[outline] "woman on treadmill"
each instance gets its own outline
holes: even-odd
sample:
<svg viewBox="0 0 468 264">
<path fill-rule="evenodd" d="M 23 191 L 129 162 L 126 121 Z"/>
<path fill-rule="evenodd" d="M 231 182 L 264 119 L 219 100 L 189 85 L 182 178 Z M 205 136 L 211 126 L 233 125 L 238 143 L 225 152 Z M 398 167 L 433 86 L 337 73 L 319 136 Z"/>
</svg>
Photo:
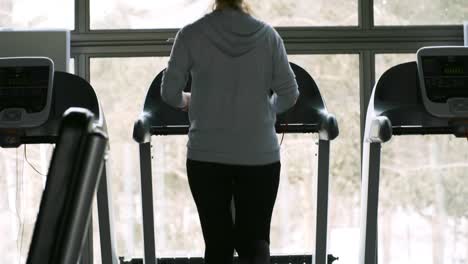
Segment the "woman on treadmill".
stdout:
<svg viewBox="0 0 468 264">
<path fill-rule="evenodd" d="M 161 92 L 164 101 L 189 113 L 190 125 L 187 155 L 187 171 L 190 188 L 198 210 L 205 243 L 205 264 L 232 264 L 234 248 L 243 264 L 270 263 L 270 224 L 280 178 L 280 149 L 275 129 L 276 115 L 292 107 L 299 96 L 298 86 L 288 60 L 282 39 L 272 27 L 252 17 L 243 0 L 216 0 L 213 12 L 180 30 L 177 35 L 163 80 Z M 192 78 L 191 94 L 183 92 L 190 74 Z M 231 209 L 231 199 L 235 203 L 235 221 Z"/>
</svg>

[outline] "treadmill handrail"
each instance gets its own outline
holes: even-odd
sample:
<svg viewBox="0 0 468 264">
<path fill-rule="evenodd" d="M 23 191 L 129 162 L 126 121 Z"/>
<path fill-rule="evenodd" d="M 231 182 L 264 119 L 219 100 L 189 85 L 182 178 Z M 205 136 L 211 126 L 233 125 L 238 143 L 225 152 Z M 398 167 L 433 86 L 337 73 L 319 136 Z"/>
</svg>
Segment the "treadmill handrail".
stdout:
<svg viewBox="0 0 468 264">
<path fill-rule="evenodd" d="M 34 231 L 27 262 L 28 264 L 53 263 L 77 263 L 85 235 L 84 231 L 87 226 L 93 197 L 98 182 L 105 155 L 108 137 L 102 130 L 96 129 L 94 115 L 88 110 L 76 108 L 65 113 L 59 132 L 59 136 L 53 156 Z"/>
</svg>

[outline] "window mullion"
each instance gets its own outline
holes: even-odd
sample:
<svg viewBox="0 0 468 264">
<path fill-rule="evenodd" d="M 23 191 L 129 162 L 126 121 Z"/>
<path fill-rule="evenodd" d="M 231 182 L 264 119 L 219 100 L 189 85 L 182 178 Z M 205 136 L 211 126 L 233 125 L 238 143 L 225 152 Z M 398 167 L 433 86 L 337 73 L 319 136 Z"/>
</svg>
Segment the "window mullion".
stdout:
<svg viewBox="0 0 468 264">
<path fill-rule="evenodd" d="M 359 18 L 359 25 L 361 29 L 366 30 L 371 30 L 374 26 L 374 11 L 373 13 L 374 5 L 374 1 L 372 0 L 359 0 L 359 5 L 358 3 L 359 8 L 358 12 Z"/>
<path fill-rule="evenodd" d="M 75 0 L 75 32 L 82 33 L 84 33 L 89 32 L 90 28 L 90 9 L 89 0 Z"/>
</svg>

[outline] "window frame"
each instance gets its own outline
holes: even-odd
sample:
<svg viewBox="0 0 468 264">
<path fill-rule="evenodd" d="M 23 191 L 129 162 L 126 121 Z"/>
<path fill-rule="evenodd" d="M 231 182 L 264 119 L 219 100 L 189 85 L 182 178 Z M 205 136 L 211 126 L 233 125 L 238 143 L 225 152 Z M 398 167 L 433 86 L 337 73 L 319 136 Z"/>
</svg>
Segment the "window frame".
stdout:
<svg viewBox="0 0 468 264">
<path fill-rule="evenodd" d="M 284 40 L 286 48 L 289 54 L 359 54 L 360 58 L 361 130 L 363 129 L 367 106 L 375 81 L 375 53 L 415 53 L 420 47 L 435 45 L 463 45 L 463 25 L 383 26 L 375 26 L 374 21 L 374 0 L 358 0 L 358 26 L 306 27 L 278 27 L 277 30 Z M 77 74 L 90 81 L 90 57 L 131 57 L 154 56 L 169 56 L 172 46 L 171 40 L 176 34 L 179 29 L 101 30 L 90 30 L 90 0 L 75 0 L 75 28 L 72 32 L 71 43 L 71 55 L 76 58 Z"/>
</svg>

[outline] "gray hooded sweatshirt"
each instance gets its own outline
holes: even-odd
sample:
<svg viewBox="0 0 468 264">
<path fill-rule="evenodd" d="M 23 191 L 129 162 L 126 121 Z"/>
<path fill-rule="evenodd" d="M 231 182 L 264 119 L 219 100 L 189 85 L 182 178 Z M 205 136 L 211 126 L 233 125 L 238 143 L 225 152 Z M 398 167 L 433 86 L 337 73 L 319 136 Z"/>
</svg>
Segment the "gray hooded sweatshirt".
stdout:
<svg viewBox="0 0 468 264">
<path fill-rule="evenodd" d="M 190 74 L 192 78 L 191 99 L 189 109 L 190 129 L 187 155 L 189 159 L 200 161 L 242 165 L 260 165 L 269 164 L 280 160 L 279 142 L 275 131 L 276 114 L 285 111 L 294 105 L 299 94 L 295 76 L 289 64 L 282 39 L 273 28 L 242 12 L 232 9 L 218 11 L 214 11 L 195 22 L 181 29 L 177 34 L 167 69 L 164 75 L 161 90 L 163 100 L 174 107 L 183 107 L 182 93 Z"/>
</svg>

